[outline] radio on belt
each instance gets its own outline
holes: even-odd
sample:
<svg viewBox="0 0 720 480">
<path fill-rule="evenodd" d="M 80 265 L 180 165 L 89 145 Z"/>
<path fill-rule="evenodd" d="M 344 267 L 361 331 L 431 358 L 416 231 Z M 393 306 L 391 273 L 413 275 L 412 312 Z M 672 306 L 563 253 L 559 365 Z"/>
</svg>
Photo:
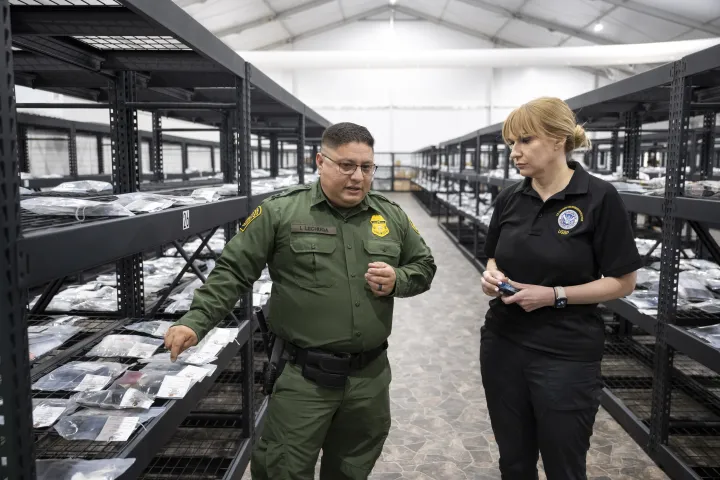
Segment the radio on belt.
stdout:
<svg viewBox="0 0 720 480">
<path fill-rule="evenodd" d="M 505 295 L 513 295 L 519 292 L 519 290 L 511 285 L 507 283 L 503 282 L 499 282 L 498 287 L 501 293 Z"/>
</svg>

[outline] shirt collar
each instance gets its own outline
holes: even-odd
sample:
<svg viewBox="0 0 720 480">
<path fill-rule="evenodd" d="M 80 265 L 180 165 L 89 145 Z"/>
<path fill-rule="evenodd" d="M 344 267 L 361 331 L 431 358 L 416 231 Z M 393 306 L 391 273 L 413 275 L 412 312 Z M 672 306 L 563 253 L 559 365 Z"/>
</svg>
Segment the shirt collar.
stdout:
<svg viewBox="0 0 720 480">
<path fill-rule="evenodd" d="M 320 184 L 320 180 L 318 179 L 313 183 L 312 190 L 311 208 L 321 203 L 326 202 L 330 207 L 335 208 L 330 202 L 324 192 Z M 370 206 L 368 199 L 368 194 L 363 199 L 361 203 L 355 208 L 360 208 L 361 211 L 367 210 Z"/>
<path fill-rule="evenodd" d="M 563 199 L 568 195 L 572 195 L 587 194 L 589 187 L 589 180 L 590 176 L 588 172 L 583 168 L 581 164 L 574 160 L 568 161 L 568 166 L 575 171 L 574 173 L 565 189 L 553 196 L 552 198 Z M 538 196 L 536 192 L 533 189 L 531 183 L 533 178 L 527 177 L 519 183 L 516 192 L 521 192 L 528 195 L 534 196 Z"/>
</svg>

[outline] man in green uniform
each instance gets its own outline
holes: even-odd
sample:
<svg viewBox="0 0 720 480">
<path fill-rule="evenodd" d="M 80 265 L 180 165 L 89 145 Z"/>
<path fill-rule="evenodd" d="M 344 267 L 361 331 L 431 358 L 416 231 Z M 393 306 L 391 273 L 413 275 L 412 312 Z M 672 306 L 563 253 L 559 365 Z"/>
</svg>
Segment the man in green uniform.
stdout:
<svg viewBox="0 0 720 480">
<path fill-rule="evenodd" d="M 165 343 L 173 358 L 196 343 L 228 313 L 242 293 L 250 290 L 267 263 L 273 283 L 269 304 L 269 327 L 285 344 L 286 365 L 273 390 L 262 435 L 253 454 L 251 471 L 253 480 L 312 480 L 319 452 L 322 448 L 321 475 L 322 480 L 366 479 L 380 454 L 390 427 L 389 387 L 391 374 L 386 352 L 387 340 L 391 332 L 394 297 L 410 297 L 429 290 L 436 268 L 431 252 L 409 218 L 398 205 L 369 190 L 374 173 L 374 139 L 365 127 L 343 122 L 325 130 L 317 160 L 320 182 L 293 187 L 266 200 L 251 214 L 226 248 L 204 286 L 197 290 L 190 311 L 167 332 Z"/>
</svg>

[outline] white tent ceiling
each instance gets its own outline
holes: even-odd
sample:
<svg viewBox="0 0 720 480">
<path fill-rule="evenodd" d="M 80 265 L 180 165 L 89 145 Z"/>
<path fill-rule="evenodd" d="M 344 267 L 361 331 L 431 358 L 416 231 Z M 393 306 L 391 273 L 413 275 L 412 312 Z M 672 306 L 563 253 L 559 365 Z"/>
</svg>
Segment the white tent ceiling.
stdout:
<svg viewBox="0 0 720 480">
<path fill-rule="evenodd" d="M 273 50 L 356 22 L 386 20 L 393 16 L 395 21 L 428 21 L 492 43 L 498 47 L 540 47 L 606 45 L 713 38 L 720 37 L 720 1 L 716 0 L 405 0 L 174 0 L 190 14 L 235 50 Z M 628 74 L 639 70 L 621 67 Z M 593 27 L 602 23 L 602 30 L 598 31 Z"/>
</svg>

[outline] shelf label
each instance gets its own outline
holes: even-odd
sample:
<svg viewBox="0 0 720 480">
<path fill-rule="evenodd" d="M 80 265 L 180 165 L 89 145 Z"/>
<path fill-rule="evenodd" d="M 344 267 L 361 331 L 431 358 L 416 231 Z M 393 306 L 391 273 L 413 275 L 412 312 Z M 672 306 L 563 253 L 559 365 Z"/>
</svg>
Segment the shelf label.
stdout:
<svg viewBox="0 0 720 480">
<path fill-rule="evenodd" d="M 167 398 L 172 399 L 184 397 L 190 388 L 193 379 L 185 377 L 166 375 L 157 394 L 157 398 Z"/>
<path fill-rule="evenodd" d="M 189 378 L 198 382 L 203 380 L 207 376 L 209 372 L 207 369 L 197 366 L 189 365 L 177 374 L 178 377 L 182 377 Z"/>
<path fill-rule="evenodd" d="M 190 211 L 185 209 L 182 213 L 182 224 L 183 230 L 185 230 L 189 229 L 190 225 Z"/>
<path fill-rule="evenodd" d="M 106 422 L 103 428 L 95 440 L 99 442 L 124 442 L 128 440 L 138 425 L 139 417 L 120 417 L 110 416 Z"/>
<path fill-rule="evenodd" d="M 34 428 L 41 428 L 48 427 L 54 424 L 57 420 L 65 411 L 65 407 L 53 407 L 46 405 L 40 405 L 33 410 L 33 424 Z"/>
<path fill-rule="evenodd" d="M 136 343 L 131 347 L 125 357 L 148 358 L 152 356 L 159 346 L 147 343 Z"/>
<path fill-rule="evenodd" d="M 101 390 L 110 382 L 111 378 L 110 376 L 102 376 L 90 374 L 86 374 L 83 379 L 73 390 L 78 392 L 93 391 L 97 391 Z"/>
</svg>

